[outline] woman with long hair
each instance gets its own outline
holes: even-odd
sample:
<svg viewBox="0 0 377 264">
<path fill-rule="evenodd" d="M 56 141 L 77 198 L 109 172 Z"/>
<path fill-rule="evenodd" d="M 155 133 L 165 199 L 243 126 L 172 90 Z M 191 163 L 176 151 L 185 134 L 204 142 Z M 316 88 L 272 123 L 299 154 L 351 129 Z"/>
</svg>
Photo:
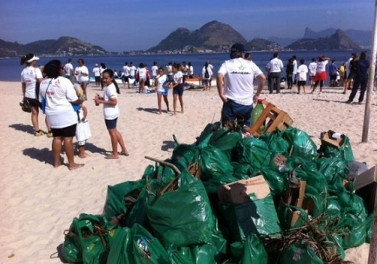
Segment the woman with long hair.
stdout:
<svg viewBox="0 0 377 264">
<path fill-rule="evenodd" d="M 107 156 L 106 155 L 106 159 L 118 159 L 120 154 L 128 157 L 129 153 L 127 149 L 123 138 L 121 134 L 117 128 L 117 123 L 120 113 L 118 105 L 118 98 L 117 94 L 120 94 L 120 90 L 114 78 L 114 72 L 110 69 L 105 69 L 102 74 L 102 79 L 104 86 L 104 93 L 102 97 L 97 94 L 94 100 L 96 105 L 103 104 L 103 110 L 105 121 L 106 126 L 108 130 L 111 140 L 112 150 L 112 154 Z M 118 153 L 118 143 L 121 147 L 121 151 L 122 152 Z"/>
</svg>

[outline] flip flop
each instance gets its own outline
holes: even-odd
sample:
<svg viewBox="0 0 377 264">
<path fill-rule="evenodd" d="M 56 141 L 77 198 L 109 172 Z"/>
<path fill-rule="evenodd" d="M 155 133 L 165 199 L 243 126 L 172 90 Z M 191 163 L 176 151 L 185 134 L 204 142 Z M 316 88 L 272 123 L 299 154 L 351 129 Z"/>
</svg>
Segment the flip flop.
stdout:
<svg viewBox="0 0 377 264">
<path fill-rule="evenodd" d="M 125 156 L 129 156 L 129 153 L 127 152 L 121 152 L 118 154 Z"/>
<path fill-rule="evenodd" d="M 112 155 L 108 155 L 104 158 L 107 159 L 117 159 L 120 158 Z"/>
</svg>

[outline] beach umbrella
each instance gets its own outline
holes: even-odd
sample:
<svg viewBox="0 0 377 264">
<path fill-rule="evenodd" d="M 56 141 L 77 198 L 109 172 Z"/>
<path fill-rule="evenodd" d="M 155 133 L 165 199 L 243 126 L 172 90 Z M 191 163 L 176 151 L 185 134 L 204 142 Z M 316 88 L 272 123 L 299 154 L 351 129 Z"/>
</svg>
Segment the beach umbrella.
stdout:
<svg viewBox="0 0 377 264">
<path fill-rule="evenodd" d="M 370 65 L 371 65 L 369 77 L 365 109 L 363 130 L 362 137 L 362 142 L 367 142 L 369 125 L 370 113 L 370 106 L 371 94 L 374 84 L 374 78 L 376 65 L 376 59 L 377 51 L 376 53 L 377 43 L 377 0 L 375 1 L 374 22 L 372 40 L 372 51 Z M 376 194 L 374 206 L 373 229 L 372 237 L 370 242 L 370 246 L 368 260 L 368 264 L 377 264 L 377 196 Z"/>
</svg>

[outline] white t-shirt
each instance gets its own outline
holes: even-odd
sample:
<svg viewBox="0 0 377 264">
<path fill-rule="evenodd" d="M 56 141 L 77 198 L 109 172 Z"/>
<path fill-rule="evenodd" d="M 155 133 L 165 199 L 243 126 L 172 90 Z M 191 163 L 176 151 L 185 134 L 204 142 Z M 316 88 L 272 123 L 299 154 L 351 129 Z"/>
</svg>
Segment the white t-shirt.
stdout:
<svg viewBox="0 0 377 264">
<path fill-rule="evenodd" d="M 147 70 L 144 66 L 143 68 L 138 68 L 137 73 L 138 71 L 139 76 L 139 80 L 146 80 L 147 76 Z"/>
<path fill-rule="evenodd" d="M 308 68 L 305 64 L 301 64 L 298 68 L 297 71 L 298 77 L 298 81 L 306 81 L 307 79 Z"/>
<path fill-rule="evenodd" d="M 165 74 L 161 75 L 160 75 L 156 77 L 157 83 L 157 92 L 163 92 L 165 91 L 165 87 L 163 87 L 163 85 L 166 81 L 167 79 L 167 75 Z"/>
<path fill-rule="evenodd" d="M 80 83 L 88 82 L 89 80 L 89 73 L 88 68 L 84 65 L 76 67 L 75 72 L 75 73 L 77 77 L 77 81 Z M 87 75 L 82 75 L 85 74 Z"/>
<path fill-rule="evenodd" d="M 177 84 L 180 78 L 181 79 L 183 77 L 183 73 L 180 71 L 179 71 L 173 75 L 173 79 L 175 84 Z M 182 84 L 182 81 L 181 82 Z"/>
<path fill-rule="evenodd" d="M 326 70 L 326 66 L 328 62 L 328 60 L 323 60 L 325 61 L 318 61 L 317 63 L 317 67 L 316 71 L 319 72 L 325 72 Z"/>
<path fill-rule="evenodd" d="M 64 67 L 65 75 L 66 76 L 71 76 L 71 72 L 73 75 L 73 65 L 70 63 L 66 63 Z"/>
<path fill-rule="evenodd" d="M 92 71 L 95 77 L 100 77 L 101 76 L 101 72 L 100 67 L 96 66 L 97 67 L 94 67 Z"/>
<path fill-rule="evenodd" d="M 151 68 L 151 72 L 153 77 L 156 77 L 157 76 L 158 66 L 157 65 L 153 65 Z"/>
<path fill-rule="evenodd" d="M 104 118 L 107 120 L 112 120 L 119 117 L 120 113 L 119 109 L 118 104 L 114 105 L 105 105 L 104 103 L 103 107 L 104 113 Z M 104 93 L 103 97 L 105 101 L 110 101 L 111 98 L 116 98 L 116 100 L 118 96 L 117 95 L 116 88 L 113 82 L 109 86 L 105 86 L 104 89 Z"/>
<path fill-rule="evenodd" d="M 45 112 L 49 123 L 52 128 L 64 128 L 76 124 L 78 121 L 78 117 L 72 106 L 71 102 L 78 100 L 76 92 L 73 85 L 69 79 L 61 76 L 55 79 L 46 79 L 41 82 L 40 86 L 39 101 L 42 101 L 42 96 L 46 98 L 46 105 Z"/>
<path fill-rule="evenodd" d="M 129 75 L 132 77 L 134 77 L 136 72 L 136 67 L 133 65 L 129 67 Z"/>
<path fill-rule="evenodd" d="M 36 89 L 35 91 L 37 79 L 39 79 L 43 78 L 42 74 L 40 69 L 32 66 L 27 66 L 29 67 L 25 67 L 21 73 L 21 83 L 25 83 L 26 87 L 25 92 L 25 97 L 28 98 L 33 99 L 37 99 L 36 96 Z"/>
<path fill-rule="evenodd" d="M 283 63 L 279 58 L 275 58 L 271 60 L 270 61 L 267 66 L 267 69 L 268 67 L 270 73 L 273 72 L 281 72 L 284 66 L 283 67 Z"/>
<path fill-rule="evenodd" d="M 206 67 L 205 65 L 202 69 L 202 78 L 207 80 L 211 79 L 211 78 L 213 74 L 211 67 L 208 66 L 207 69 L 209 75 L 210 76 L 206 78 L 205 75 Z"/>
<path fill-rule="evenodd" d="M 309 68 L 309 75 L 311 76 L 315 76 L 316 74 L 317 67 L 317 63 L 315 62 L 311 62 L 309 65 L 308 70 Z"/>
<path fill-rule="evenodd" d="M 239 104 L 245 105 L 249 105 L 253 104 L 253 98 L 254 88 L 253 83 L 255 78 L 263 73 L 255 63 L 249 60 L 246 60 L 242 58 L 236 58 L 225 61 L 220 67 L 218 73 L 224 75 L 224 96 L 234 101 Z"/>
</svg>

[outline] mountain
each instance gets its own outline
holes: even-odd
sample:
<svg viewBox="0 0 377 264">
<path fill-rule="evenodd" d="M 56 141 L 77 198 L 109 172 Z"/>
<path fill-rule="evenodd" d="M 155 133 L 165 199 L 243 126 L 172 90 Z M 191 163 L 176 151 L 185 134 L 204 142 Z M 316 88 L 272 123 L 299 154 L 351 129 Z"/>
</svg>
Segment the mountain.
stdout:
<svg viewBox="0 0 377 264">
<path fill-rule="evenodd" d="M 298 40 L 300 38 L 289 38 L 281 37 L 271 36 L 270 38 L 269 36 L 267 40 L 274 42 L 281 46 L 283 46 L 283 47 L 288 45 Z"/>
<path fill-rule="evenodd" d="M 109 53 L 102 48 L 98 46 L 87 43 L 76 38 L 66 37 L 60 37 L 59 39 L 43 40 L 32 42 L 24 45 L 16 42 L 8 42 L 0 39 L 0 57 L 15 56 L 19 56 L 23 55 L 27 53 L 32 53 L 40 55 L 46 55 L 50 54 L 57 55 L 69 56 L 76 55 L 101 55 Z"/>
<path fill-rule="evenodd" d="M 351 40 L 342 30 L 338 29 L 334 34 L 329 37 L 313 39 L 304 38 L 297 41 L 285 47 L 286 49 L 297 50 L 361 50 L 360 46 Z"/>
<path fill-rule="evenodd" d="M 349 30 L 344 30 L 344 32 L 350 39 L 363 48 L 370 48 L 372 39 L 372 31 L 364 30 L 359 30 L 347 29 Z M 304 36 L 303 38 L 310 39 L 323 38 L 328 37 L 332 35 L 336 32 L 336 28 L 330 28 L 320 31 L 317 32 L 310 29 L 310 28 L 306 27 L 305 29 Z"/>
<path fill-rule="evenodd" d="M 262 51 L 266 50 L 271 51 L 279 51 L 283 49 L 280 45 L 275 42 L 260 38 L 256 38 L 246 43 L 245 48 L 246 50 L 251 51 Z"/>
<path fill-rule="evenodd" d="M 211 52 L 211 51 L 215 52 L 228 51 L 231 45 L 237 42 L 244 44 L 246 44 L 246 39 L 229 25 L 221 23 L 217 21 L 212 21 L 207 23 L 197 30 L 191 31 L 185 28 L 179 28 L 170 34 L 156 46 L 149 49 L 148 52 Z"/>
</svg>

